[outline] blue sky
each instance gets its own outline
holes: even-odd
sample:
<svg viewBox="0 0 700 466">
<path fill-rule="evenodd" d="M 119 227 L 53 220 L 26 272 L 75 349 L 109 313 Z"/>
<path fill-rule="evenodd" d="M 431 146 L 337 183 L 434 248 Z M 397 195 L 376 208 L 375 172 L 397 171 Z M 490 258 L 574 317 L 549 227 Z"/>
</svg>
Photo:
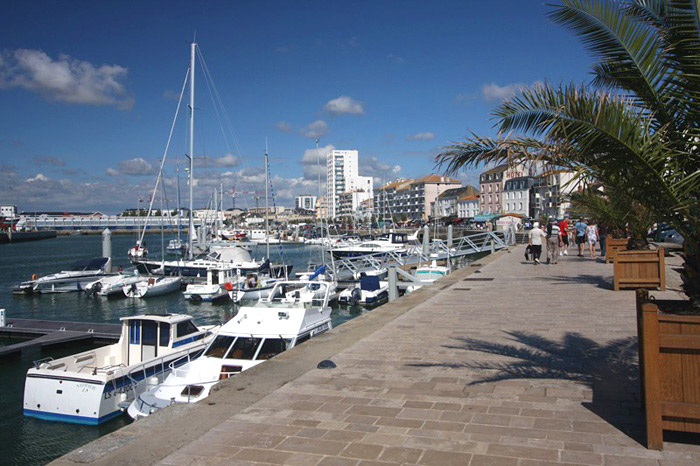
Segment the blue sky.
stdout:
<svg viewBox="0 0 700 466">
<path fill-rule="evenodd" d="M 262 157 L 267 137 L 277 203 L 290 206 L 295 194 L 317 192 L 313 137 L 320 136 L 322 148 L 357 149 L 360 154 L 360 173 L 380 180 L 422 176 L 434 170 L 433 158 L 440 148 L 472 131 L 493 135 L 490 109 L 520 86 L 539 82 L 588 82 L 590 58 L 570 33 L 546 19 L 547 6 L 538 1 L 454 1 L 285 2 L 281 1 L 231 2 L 34 2 L 12 1 L 4 3 L 0 24 L 0 168 L 4 174 L 0 186 L 0 202 L 16 203 L 21 210 L 97 210 L 116 213 L 148 197 L 166 141 L 189 60 L 189 45 L 194 33 L 239 142 L 236 146 L 229 130 L 227 147 L 200 66 L 197 70 L 195 156 L 207 156 L 196 169 L 196 205 L 204 205 L 214 186 L 250 192 L 262 189 Z M 175 164 L 184 165 L 186 118 L 184 109 L 177 123 L 166 169 L 168 197 L 174 199 Z M 238 206 L 252 206 L 251 194 L 238 193 Z M 475 182 L 474 173 L 463 173 L 463 180 Z"/>
</svg>

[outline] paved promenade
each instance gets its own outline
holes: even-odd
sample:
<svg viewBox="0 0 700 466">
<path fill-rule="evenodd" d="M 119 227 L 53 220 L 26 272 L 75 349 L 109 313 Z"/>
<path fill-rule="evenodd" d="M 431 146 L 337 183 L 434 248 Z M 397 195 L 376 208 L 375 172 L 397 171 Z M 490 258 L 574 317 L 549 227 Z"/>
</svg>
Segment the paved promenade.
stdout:
<svg viewBox="0 0 700 466">
<path fill-rule="evenodd" d="M 586 258 L 564 257 L 554 266 L 525 264 L 522 246 L 502 254 L 473 274 L 475 268 L 464 268 L 431 289 L 429 298 L 333 356 L 336 369 L 313 369 L 261 398 L 247 408 L 218 422 L 202 435 L 194 434 L 186 445 L 161 460 L 166 465 L 203 464 L 375 465 L 410 464 L 445 466 L 580 464 L 605 465 L 700 465 L 700 444 L 666 442 L 663 453 L 643 448 L 643 421 L 639 407 L 634 292 L 612 292 L 612 265 Z M 672 288 L 678 282 L 669 276 Z"/>
</svg>

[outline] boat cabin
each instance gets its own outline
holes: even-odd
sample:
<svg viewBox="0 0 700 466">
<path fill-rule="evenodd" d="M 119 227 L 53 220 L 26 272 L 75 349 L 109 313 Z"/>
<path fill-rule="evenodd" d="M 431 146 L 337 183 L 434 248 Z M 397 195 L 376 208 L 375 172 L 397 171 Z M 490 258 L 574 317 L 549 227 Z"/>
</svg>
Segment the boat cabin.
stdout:
<svg viewBox="0 0 700 466">
<path fill-rule="evenodd" d="M 171 352 L 177 348 L 188 343 L 204 339 L 208 332 L 199 329 L 192 321 L 192 317 L 187 315 L 157 314 L 149 314 L 122 318 L 123 326 L 120 342 L 128 342 L 125 364 L 130 366 Z"/>
</svg>

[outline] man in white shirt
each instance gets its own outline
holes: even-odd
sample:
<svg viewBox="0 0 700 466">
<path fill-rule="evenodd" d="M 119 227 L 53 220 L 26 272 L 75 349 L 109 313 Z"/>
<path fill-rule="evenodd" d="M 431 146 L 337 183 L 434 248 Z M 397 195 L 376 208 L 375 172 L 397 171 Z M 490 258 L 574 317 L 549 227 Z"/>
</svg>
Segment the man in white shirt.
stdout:
<svg viewBox="0 0 700 466">
<path fill-rule="evenodd" d="M 542 251 L 542 247 L 543 239 L 546 238 L 546 234 L 543 230 L 539 228 L 539 222 L 534 222 L 533 227 L 529 233 L 529 244 L 531 248 L 532 257 L 535 264 L 539 264 L 540 263 L 539 259 Z"/>
<path fill-rule="evenodd" d="M 547 264 L 557 264 L 557 259 L 559 255 L 559 248 L 561 247 L 562 243 L 561 231 L 556 218 L 551 218 L 547 226 Z"/>
</svg>

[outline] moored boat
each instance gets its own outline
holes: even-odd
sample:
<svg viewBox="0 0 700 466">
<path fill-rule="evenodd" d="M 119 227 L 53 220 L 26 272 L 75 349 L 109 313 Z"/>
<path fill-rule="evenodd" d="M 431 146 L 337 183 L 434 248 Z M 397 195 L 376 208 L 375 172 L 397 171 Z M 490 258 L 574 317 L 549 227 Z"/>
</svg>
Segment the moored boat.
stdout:
<svg viewBox="0 0 700 466">
<path fill-rule="evenodd" d="M 139 382 L 146 378 L 154 380 L 163 380 L 172 368 L 200 355 L 213 336 L 212 327 L 198 328 L 187 314 L 144 315 L 122 318 L 122 333 L 118 343 L 57 359 L 49 358 L 35 362 L 35 367 L 28 369 L 25 382 L 23 408 L 24 415 L 46 420 L 95 425 L 121 414 L 119 403 L 133 400 L 139 389 Z"/>
<path fill-rule="evenodd" d="M 156 277 L 150 277 L 146 280 L 130 284 L 123 287 L 123 292 L 127 297 L 136 298 L 148 298 L 172 293 L 179 290 L 181 286 L 181 277 L 158 276 Z"/>
<path fill-rule="evenodd" d="M 84 290 L 86 285 L 105 275 L 105 271 L 111 266 L 111 258 L 92 258 L 78 261 L 68 270 L 36 278 L 34 277 L 29 281 L 23 282 L 12 289 L 13 293 L 18 294 L 45 293 L 60 293 L 80 291 Z"/>
<path fill-rule="evenodd" d="M 281 281 L 276 284 L 270 296 L 250 306 L 243 306 L 234 318 L 222 326 L 201 357 L 179 367 L 173 367 L 170 375 L 161 383 L 140 394 L 130 405 L 127 412 L 134 419 L 145 417 L 154 412 L 175 403 L 192 403 L 200 401 L 208 396 L 212 387 L 220 381 L 257 365 L 290 348 L 331 329 L 330 308 L 328 304 L 329 288 L 327 283 L 319 282 Z"/>
</svg>

